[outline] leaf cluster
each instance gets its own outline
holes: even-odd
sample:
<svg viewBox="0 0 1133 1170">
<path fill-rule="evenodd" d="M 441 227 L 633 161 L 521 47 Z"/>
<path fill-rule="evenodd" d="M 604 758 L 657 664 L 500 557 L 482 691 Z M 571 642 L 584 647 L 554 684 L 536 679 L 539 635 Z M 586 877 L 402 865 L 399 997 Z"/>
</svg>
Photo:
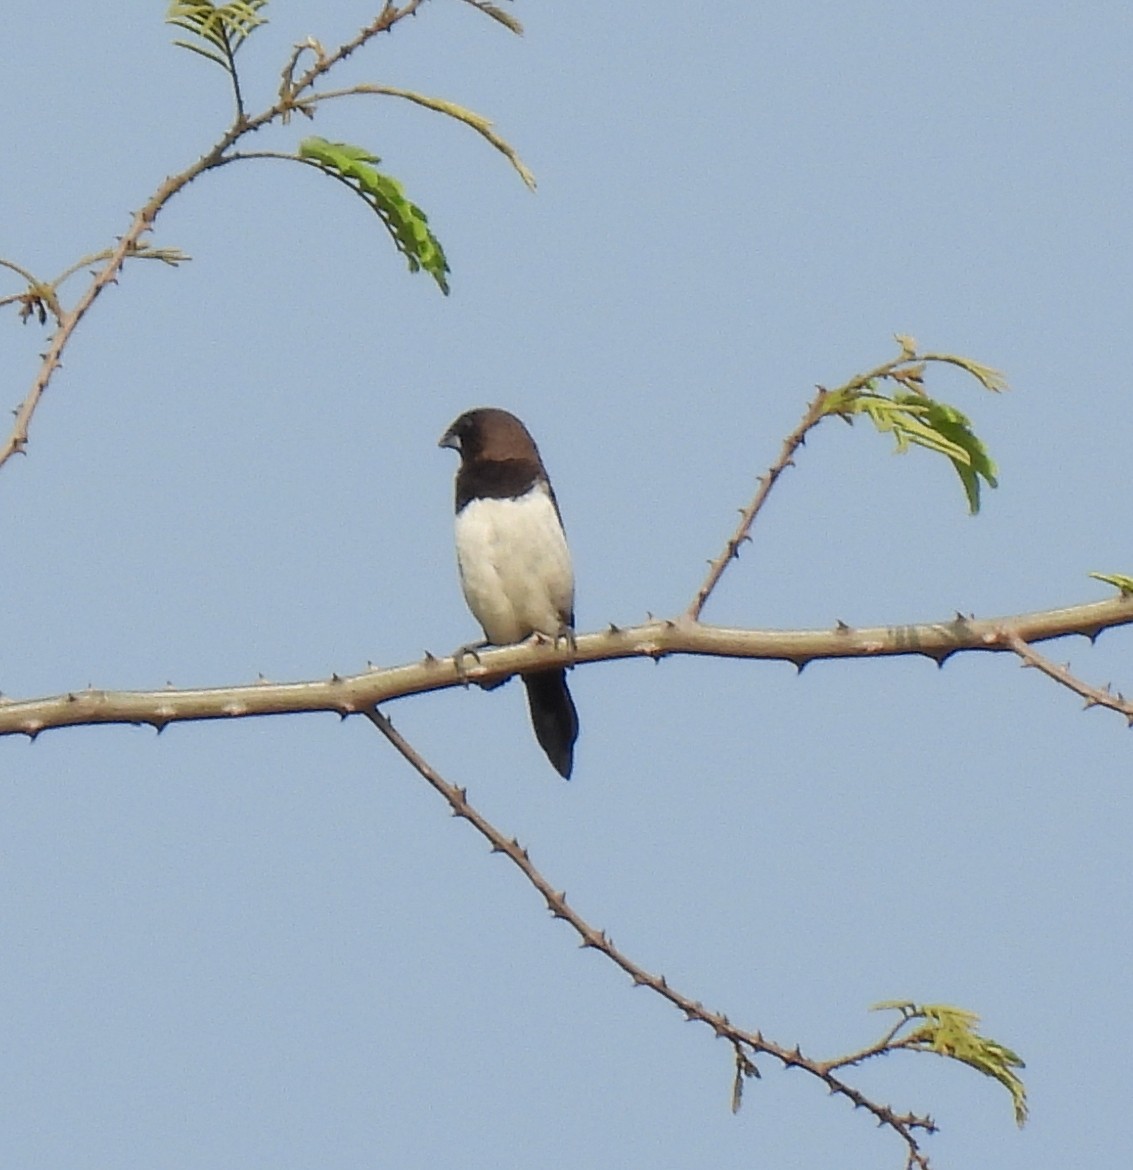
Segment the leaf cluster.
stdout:
<svg viewBox="0 0 1133 1170">
<path fill-rule="evenodd" d="M 361 197 L 381 219 L 399 251 L 405 256 L 411 273 L 422 269 L 430 275 L 446 295 L 449 291 L 447 276 L 450 270 L 442 246 L 430 229 L 426 214 L 407 197 L 399 181 L 375 169 L 380 158 L 359 147 L 350 144 L 330 142 L 320 137 L 308 137 L 299 144 L 299 157 L 345 183 Z"/>
<path fill-rule="evenodd" d="M 960 1062 L 999 1082 L 1008 1090 L 1012 1098 L 1016 1123 L 1021 1127 L 1027 1119 L 1028 1110 L 1025 1086 L 1015 1070 L 1025 1068 L 1024 1062 L 1014 1051 L 977 1031 L 980 1017 L 967 1009 L 945 1004 L 918 1004 L 902 1001 L 888 1001 L 874 1005 L 874 1010 L 897 1010 L 904 1016 L 899 1030 L 911 1025 L 895 1046 L 931 1052 Z"/>
<path fill-rule="evenodd" d="M 822 415 L 837 415 L 852 423 L 857 416 L 866 416 L 879 432 L 894 435 L 897 453 L 904 453 L 915 445 L 947 457 L 960 479 L 972 514 L 980 509 L 981 480 L 993 489 L 998 485 L 998 471 L 986 447 L 973 430 L 970 419 L 956 407 L 929 396 L 924 387 L 924 374 L 929 363 L 948 364 L 959 367 L 976 379 L 985 389 L 998 392 L 1007 388 L 1002 376 L 989 367 L 960 356 L 945 354 L 918 355 L 915 340 L 900 335 L 901 357 L 826 394 L 822 404 Z M 886 394 L 881 387 L 888 381 L 898 384 L 894 391 Z"/>
<path fill-rule="evenodd" d="M 218 5 L 205 0 L 175 0 L 169 6 L 165 21 L 190 33 L 194 40 L 175 40 L 175 44 L 215 62 L 230 73 L 234 73 L 234 55 L 254 29 L 266 23 L 268 19 L 260 14 L 269 0 L 233 0 L 229 3 Z"/>
</svg>

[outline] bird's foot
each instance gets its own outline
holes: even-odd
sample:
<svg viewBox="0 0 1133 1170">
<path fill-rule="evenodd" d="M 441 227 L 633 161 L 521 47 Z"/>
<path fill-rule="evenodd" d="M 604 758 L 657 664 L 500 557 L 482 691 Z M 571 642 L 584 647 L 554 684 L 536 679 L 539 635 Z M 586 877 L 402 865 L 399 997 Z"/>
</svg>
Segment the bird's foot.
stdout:
<svg viewBox="0 0 1133 1170">
<path fill-rule="evenodd" d="M 477 665 L 481 664 L 479 651 L 486 648 L 489 644 L 487 641 L 465 644 L 457 648 L 452 655 L 457 674 L 465 687 L 470 684 L 464 664 L 464 658 L 469 657 L 474 659 Z"/>
<path fill-rule="evenodd" d="M 454 651 L 452 656 L 458 677 L 466 688 L 474 681 L 483 689 L 488 690 L 494 689 L 507 681 L 507 677 L 489 682 L 482 682 L 470 679 L 463 662 L 466 657 L 474 659 L 477 666 L 481 665 L 481 661 L 479 651 L 486 649 L 493 648 L 494 644 L 485 640 L 479 642 L 462 645 Z"/>
<path fill-rule="evenodd" d="M 550 644 L 557 650 L 560 642 L 566 642 L 570 656 L 570 661 L 569 665 L 573 666 L 573 662 L 576 651 L 577 641 L 574 629 L 565 623 L 559 627 L 554 636 L 537 631 L 531 635 L 533 641 L 543 644 Z"/>
</svg>

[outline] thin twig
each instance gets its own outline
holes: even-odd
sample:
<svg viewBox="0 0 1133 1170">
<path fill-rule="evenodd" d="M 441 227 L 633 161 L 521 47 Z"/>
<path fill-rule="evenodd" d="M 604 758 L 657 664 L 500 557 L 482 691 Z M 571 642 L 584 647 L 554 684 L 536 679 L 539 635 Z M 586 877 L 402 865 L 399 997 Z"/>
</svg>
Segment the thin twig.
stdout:
<svg viewBox="0 0 1133 1170">
<path fill-rule="evenodd" d="M 710 563 L 709 573 L 684 615 L 692 621 L 698 621 L 704 606 L 731 562 L 738 558 L 740 547 L 750 539 L 750 531 L 770 492 L 784 471 L 793 464 L 793 456 L 804 443 L 807 435 L 824 417 L 822 408 L 827 392 L 820 387 L 815 397 L 809 404 L 798 426 L 784 439 L 778 458 L 758 481 L 758 487 L 752 500 L 741 512 L 740 523 L 719 556 Z"/>
<path fill-rule="evenodd" d="M 341 45 L 329 55 L 322 56 L 294 83 L 290 96 L 294 98 L 310 87 L 340 61 L 344 60 L 380 33 L 389 31 L 395 24 L 407 17 L 415 14 L 426 0 L 410 0 L 400 8 L 387 0 L 380 14 L 372 21 L 361 29 L 355 37 Z"/>
<path fill-rule="evenodd" d="M 0 258 L 0 266 L 8 269 L 14 272 L 18 275 L 30 286 L 34 286 L 40 283 L 31 272 L 14 262 L 6 259 Z"/>
<path fill-rule="evenodd" d="M 534 191 L 537 185 L 535 176 L 518 155 L 516 149 L 496 132 L 490 120 L 452 102 L 397 87 L 367 83 L 356 85 L 337 90 L 322 91 L 294 101 L 292 107 L 312 118 L 314 109 L 322 102 L 350 97 L 367 95 L 395 97 L 443 114 L 471 128 L 508 159 L 530 191 Z"/>
<path fill-rule="evenodd" d="M 1040 654 L 1014 628 L 1004 628 L 1001 633 L 1002 639 L 1007 646 L 1018 654 L 1024 666 L 1033 667 L 1084 699 L 1086 708 L 1098 706 L 1113 710 L 1123 715 L 1129 725 L 1133 727 L 1133 704 L 1126 700 L 1120 692 L 1113 692 L 1109 686 L 1098 688 L 1084 682 L 1071 673 L 1068 665 L 1062 666 Z"/>
<path fill-rule="evenodd" d="M 626 956 L 603 931 L 592 927 L 567 901 L 532 862 L 528 852 L 515 838 L 509 839 L 468 802 L 466 790 L 447 782 L 396 730 L 388 719 L 375 707 L 362 713 L 448 804 L 453 815 L 469 822 L 488 842 L 493 852 L 504 854 L 540 894 L 552 916 L 568 924 L 580 938 L 580 946 L 598 951 L 631 978 L 634 985 L 647 987 L 681 1011 L 688 1020 L 705 1024 L 717 1037 L 727 1040 L 741 1057 L 745 1050 L 775 1058 L 786 1068 L 802 1069 L 823 1082 L 831 1094 L 841 1096 L 870 1113 L 878 1123 L 891 1129 L 906 1143 L 910 1165 L 928 1170 L 928 1159 L 921 1151 L 917 1133 L 933 1133 L 937 1129 L 931 1118 L 910 1113 L 897 1114 L 890 1106 L 874 1101 L 834 1074 L 832 1063 L 805 1057 L 798 1047 L 788 1048 L 766 1039 L 760 1032 L 738 1028 L 722 1013 L 713 1011 L 669 985 L 664 976 L 650 972 Z"/>
</svg>

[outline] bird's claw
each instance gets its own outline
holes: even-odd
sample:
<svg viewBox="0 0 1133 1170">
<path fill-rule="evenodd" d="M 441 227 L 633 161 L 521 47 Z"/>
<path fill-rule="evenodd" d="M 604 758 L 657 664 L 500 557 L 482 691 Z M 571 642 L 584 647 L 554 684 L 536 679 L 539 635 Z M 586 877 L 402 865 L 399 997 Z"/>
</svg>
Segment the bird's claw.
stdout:
<svg viewBox="0 0 1133 1170">
<path fill-rule="evenodd" d="M 455 650 L 452 655 L 456 672 L 463 685 L 467 687 L 469 683 L 467 672 L 463 664 L 463 658 L 468 657 L 474 658 L 477 666 L 481 665 L 479 651 L 490 644 L 486 642 L 464 644 Z"/>
<path fill-rule="evenodd" d="M 552 645 L 557 651 L 560 641 L 566 642 L 570 656 L 570 665 L 573 665 L 577 647 L 577 641 L 575 631 L 571 626 L 563 624 L 553 636 L 537 631 L 532 636 L 535 642 Z"/>
</svg>

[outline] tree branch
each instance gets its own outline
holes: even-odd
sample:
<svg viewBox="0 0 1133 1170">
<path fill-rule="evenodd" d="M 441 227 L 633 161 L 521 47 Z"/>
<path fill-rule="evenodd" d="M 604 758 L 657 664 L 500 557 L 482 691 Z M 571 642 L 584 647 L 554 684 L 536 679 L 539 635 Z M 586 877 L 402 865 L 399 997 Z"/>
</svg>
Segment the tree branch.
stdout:
<svg viewBox="0 0 1133 1170">
<path fill-rule="evenodd" d="M 1022 660 L 1022 666 L 1035 668 L 1084 699 L 1086 708 L 1100 706 L 1116 711 L 1125 717 L 1129 725 L 1133 727 L 1133 704 L 1126 700 L 1120 692 L 1113 692 L 1108 684 L 1103 688 L 1094 687 L 1079 679 L 1070 672 L 1069 665 L 1061 666 L 1035 651 L 1016 630 L 1006 629 L 1003 633 L 1003 639 L 1007 647 L 1015 651 Z"/>
<path fill-rule="evenodd" d="M 284 120 L 293 107 L 292 97 L 311 85 L 335 65 L 382 32 L 388 31 L 401 20 L 415 13 L 425 0 L 410 0 L 401 7 L 386 1 L 380 14 L 354 37 L 329 54 L 321 56 L 276 103 L 256 116 L 248 118 L 239 113 L 235 122 L 209 151 L 186 170 L 163 181 L 132 221 L 72 307 L 57 314 L 57 327 L 52 335 L 30 389 L 16 411 L 12 431 L 0 447 L 0 466 L 26 449 L 31 420 L 50 381 L 62 364 L 62 356 L 77 326 L 104 290 L 116 281 L 127 259 L 140 250 L 142 237 L 151 230 L 159 214 L 173 197 L 201 174 L 225 163 L 225 152 L 243 137 L 276 120 Z M 3 265 L 26 277 L 31 275 L 9 260 Z"/>
<path fill-rule="evenodd" d="M 685 613 L 686 618 L 696 621 L 730 563 L 738 558 L 741 546 L 751 539 L 750 531 L 770 492 L 786 469 L 793 465 L 794 456 L 812 430 L 827 417 L 836 416 L 851 424 L 863 399 L 877 401 L 875 386 L 877 382 L 892 381 L 911 395 L 924 396 L 923 377 L 926 366 L 931 363 L 951 365 L 962 369 L 987 389 L 997 391 L 1005 389 L 1005 382 L 997 371 L 966 358 L 942 353 L 919 353 L 914 338 L 897 335 L 900 350 L 897 356 L 829 391 L 821 387 L 808 406 L 800 423 L 784 440 L 778 457 L 765 475 L 759 477 L 754 498 L 741 512 L 740 523 L 719 556 L 710 562 L 707 576 Z M 977 473 L 971 466 L 971 450 L 961 448 L 938 432 L 928 428 L 927 436 L 935 450 L 943 440 L 953 462 L 959 460 L 974 482 Z M 926 443 L 926 433 L 923 423 L 915 433 L 906 417 L 901 426 L 898 450 L 912 442 Z M 907 414 L 911 409 L 906 402 L 896 403 L 883 397 L 880 402 Z M 881 429 L 895 431 L 897 425 L 890 413 Z M 978 472 L 991 481 L 990 459 Z M 969 494 L 978 502 L 978 490 L 973 488 Z"/>
<path fill-rule="evenodd" d="M 765 1038 L 761 1032 L 743 1029 L 733 1024 L 724 1013 L 714 1011 L 669 985 L 664 976 L 648 971 L 623 953 L 606 933 L 590 925 L 534 865 L 527 850 L 514 838 L 508 838 L 467 801 L 467 791 L 448 782 L 403 738 L 376 706 L 361 712 L 447 803 L 453 815 L 466 821 L 487 840 L 493 852 L 505 855 L 541 896 L 552 916 L 570 926 L 579 937 L 581 947 L 598 951 L 632 979 L 634 987 L 647 987 L 682 1012 L 687 1020 L 707 1025 L 716 1037 L 727 1040 L 736 1052 L 738 1078 L 757 1074 L 748 1054 L 771 1056 L 787 1069 L 801 1069 L 822 1082 L 832 1095 L 841 1096 L 873 1116 L 878 1124 L 891 1129 L 905 1142 L 908 1154 L 907 1166 L 928 1170 L 929 1161 L 920 1148 L 917 1134 L 936 1132 L 932 1118 L 911 1113 L 899 1114 L 891 1107 L 868 1097 L 833 1072 L 843 1061 L 820 1061 L 805 1056 L 798 1046 L 787 1048 Z M 882 1049 L 874 1044 L 869 1055 L 879 1055 Z M 733 1104 L 739 1097 L 733 1092 Z"/>
<path fill-rule="evenodd" d="M 172 722 L 330 711 L 342 716 L 364 712 L 376 704 L 416 694 L 476 683 L 494 683 L 524 670 L 641 657 L 657 660 L 672 655 L 787 661 L 800 668 L 815 660 L 872 658 L 921 655 L 942 663 L 953 654 L 966 651 L 1019 652 L 1010 640 L 1013 635 L 1027 643 L 1074 634 L 1096 637 L 1100 630 L 1133 623 L 1133 597 L 1119 595 L 1107 601 L 1004 618 L 978 620 L 960 615 L 947 622 L 856 629 L 842 624 L 832 630 L 777 631 L 715 627 L 683 618 L 580 635 L 573 646 L 535 641 L 479 652 L 479 661 L 469 667 L 427 654 L 421 662 L 317 681 L 149 691 L 84 690 L 31 700 L 0 699 L 0 736 L 22 734 L 34 737 L 46 729 L 101 724 L 148 724 L 160 730 Z"/>
<path fill-rule="evenodd" d="M 738 558 L 741 545 L 750 540 L 750 531 L 770 492 L 784 471 L 794 464 L 794 455 L 805 442 L 806 436 L 824 417 L 823 405 L 828 392 L 819 388 L 817 395 L 809 404 L 800 423 L 784 440 L 778 457 L 765 474 L 759 478 L 756 492 L 751 502 L 742 510 L 740 523 L 719 556 L 710 563 L 709 573 L 684 615 L 694 621 L 698 620 L 705 604 L 731 562 Z"/>
</svg>

